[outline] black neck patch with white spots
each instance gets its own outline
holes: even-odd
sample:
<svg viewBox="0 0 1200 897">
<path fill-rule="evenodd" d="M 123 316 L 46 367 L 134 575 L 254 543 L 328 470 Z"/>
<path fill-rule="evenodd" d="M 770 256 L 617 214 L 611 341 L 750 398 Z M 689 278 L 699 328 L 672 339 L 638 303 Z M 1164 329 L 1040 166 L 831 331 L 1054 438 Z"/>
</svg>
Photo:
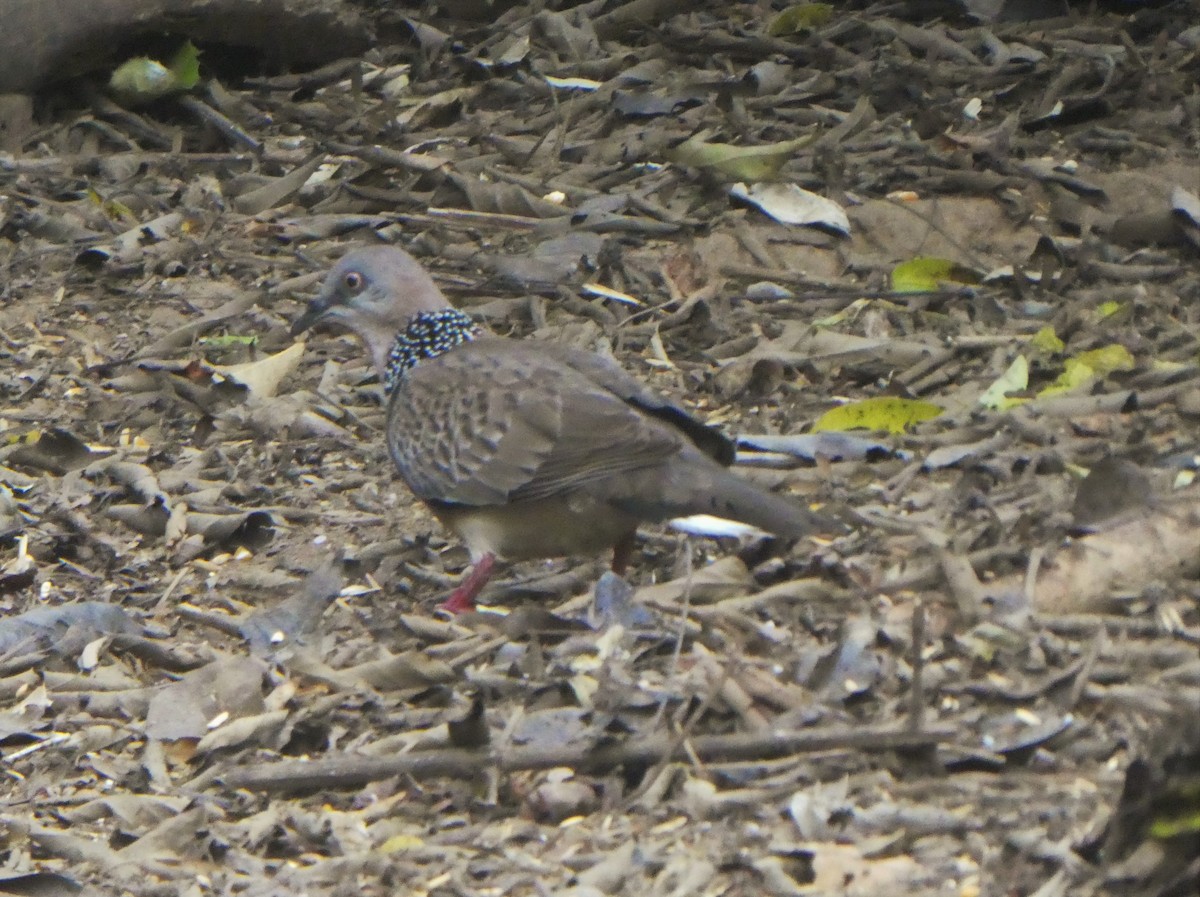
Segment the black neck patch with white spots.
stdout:
<svg viewBox="0 0 1200 897">
<path fill-rule="evenodd" d="M 422 361 L 439 356 L 454 347 L 477 337 L 481 330 L 468 315 L 456 309 L 449 308 L 435 312 L 423 312 L 414 316 L 397 336 L 388 358 L 385 386 L 388 395 L 399 385 L 406 373 Z"/>
</svg>

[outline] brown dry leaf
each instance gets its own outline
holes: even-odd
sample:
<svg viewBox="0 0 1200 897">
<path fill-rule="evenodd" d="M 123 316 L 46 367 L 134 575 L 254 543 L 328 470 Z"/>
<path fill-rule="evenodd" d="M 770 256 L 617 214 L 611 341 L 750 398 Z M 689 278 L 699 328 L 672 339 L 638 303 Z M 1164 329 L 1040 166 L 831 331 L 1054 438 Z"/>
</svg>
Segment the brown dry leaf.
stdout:
<svg viewBox="0 0 1200 897">
<path fill-rule="evenodd" d="M 107 245 L 92 246 L 80 253 L 78 259 L 82 264 L 96 266 L 109 262 L 126 263 L 134 262 L 153 249 L 157 251 L 181 229 L 185 227 L 187 219 L 183 212 L 170 212 L 127 230 Z"/>
<path fill-rule="evenodd" d="M 187 516 L 187 533 L 201 537 L 206 544 L 230 548 L 243 547 L 252 550 L 261 549 L 271 541 L 275 530 L 275 520 L 270 513 L 263 511 L 249 511 L 224 514 L 210 514 L 189 512 Z"/>
<path fill-rule="evenodd" d="M 1037 573 L 1032 598 L 1033 605 L 1039 612 L 1059 614 L 1102 611 L 1113 607 L 1118 598 L 1139 597 L 1152 583 L 1184 577 L 1195 577 L 1200 571 L 1200 501 L 1188 499 L 1154 511 L 1149 511 L 1116 526 L 1078 539 L 1056 555 L 1047 568 Z M 1021 594 L 1024 588 L 1024 574 L 987 584 L 989 595 Z"/>
<path fill-rule="evenodd" d="M 252 362 L 226 366 L 212 365 L 212 369 L 248 391 L 248 401 L 260 402 L 275 395 L 281 382 L 293 375 L 303 356 L 305 343 L 297 342 L 280 352 Z"/>
<path fill-rule="evenodd" d="M 370 687 L 387 691 L 423 687 L 456 679 L 458 675 L 448 664 L 427 656 L 422 652 L 415 651 L 397 655 L 384 654 L 380 659 L 369 661 L 337 672 L 337 680 L 352 688 L 354 684 L 364 684 Z"/>
<path fill-rule="evenodd" d="M 245 716 L 230 720 L 210 729 L 196 744 L 196 754 L 201 755 L 225 748 L 239 747 L 246 744 L 278 748 L 280 738 L 290 714 L 288 710 L 277 710 L 255 715 Z"/>
<path fill-rule="evenodd" d="M 48 690 L 42 685 L 34 689 L 11 710 L 0 713 L 0 738 L 7 740 L 16 735 L 32 736 L 33 733 L 48 727 L 51 720 L 44 720 L 45 715 L 51 704 Z"/>
<path fill-rule="evenodd" d="M 87 643 L 100 636 L 137 633 L 142 629 L 121 607 L 94 600 L 63 605 L 35 607 L 28 611 L 0 618 L 0 654 L 11 654 L 16 652 L 40 654 L 78 651 Z"/>
<path fill-rule="evenodd" d="M 231 198 L 232 205 L 241 213 L 247 215 L 256 215 L 284 204 L 297 194 L 310 178 L 320 169 L 326 157 L 325 153 L 319 152 L 297 166 L 286 175 L 272 179 L 250 191 Z"/>
<path fill-rule="evenodd" d="M 262 713 L 264 708 L 261 683 L 265 666 L 259 661 L 243 657 L 230 656 L 213 662 L 189 673 L 176 682 L 161 688 L 152 699 L 148 709 L 144 729 L 148 737 L 162 741 L 199 740 L 208 732 L 211 724 L 223 716 L 237 717 Z"/>
<path fill-rule="evenodd" d="M 138 635 L 50 623 L 34 650 L 4 655 L 0 681 L 7 716 L 5 840 L 11 869 L 62 872 L 13 886 L 163 894 L 190 888 L 241 893 L 530 892 L 596 897 L 873 892 L 1101 893 L 1117 884 L 1194 894 L 1195 858 L 1166 862 L 1183 837 L 1151 838 L 1134 802 L 1115 862 L 1097 829 L 1123 785 L 1166 763 L 1144 749 L 1199 706 L 1194 499 L 1200 394 L 1195 318 L 1195 3 L 1132 4 L 1119 14 L 1074 3 L 1070 16 L 1034 19 L 1015 6 L 984 29 L 920 6 L 836 7 L 831 21 L 796 39 L 766 35 L 770 4 L 610 2 L 607 9 L 517 0 L 444 0 L 405 20 L 390 4 L 358 4 L 381 38 L 372 53 L 314 70 L 280 28 L 283 53 L 206 54 L 203 101 L 228 119 L 217 125 L 199 103 L 129 112 L 53 84 L 40 85 L 36 130 L 20 102 L 0 169 L 0 439 L 0 564 L 25 551 L 36 577 L 0 595 L 0 618 L 91 602 L 135 618 Z M 726 431 L 777 436 L 759 480 L 818 506 L 848 507 L 864 520 L 838 538 L 731 545 L 646 528 L 626 577 L 653 597 L 590 620 L 601 560 L 582 557 L 515 563 L 489 595 L 511 612 L 439 621 L 430 608 L 455 583 L 467 553 L 399 483 L 386 453 L 378 383 L 352 340 L 315 332 L 295 367 L 251 387 L 192 358 L 232 366 L 287 352 L 300 300 L 351 246 L 384 240 L 412 249 L 450 296 L 499 333 L 609 349 L 626 369 Z M 714 169 L 661 163 L 688 138 L 751 153 L 742 162 L 839 203 L 852 225 L 848 238 L 784 224 L 730 199 Z M 1007 412 L 981 411 L 976 399 L 1022 356 L 1032 392 L 1055 380 L 1064 360 L 1117 343 L 1140 362 L 1078 392 Z M 946 413 L 884 443 L 831 446 L 807 431 L 828 408 L 882 398 L 935 403 Z M 1116 490 L 1156 498 L 1146 518 L 1110 517 L 1072 543 L 1077 476 L 1109 453 L 1136 463 L 1144 477 Z M 651 743 L 677 752 L 630 761 L 594 780 L 578 772 L 503 769 L 559 737 L 581 746 L 571 764 Z M 1000 276 L 896 296 L 888 273 L 916 256 L 947 258 Z M 235 676 L 232 688 L 185 684 L 198 663 L 228 664 L 266 643 L 273 673 Z M 298 597 L 297 578 L 340 548 L 350 589 Z M 217 783 L 231 761 L 249 775 L 294 762 L 296 775 L 254 795 Z M 453 774 L 361 777 L 408 754 Z M 731 565 L 683 616 L 684 569 L 699 580 Z M 888 750 L 888 739 L 950 732 L 936 749 Z M 217 552 L 270 523 L 269 550 Z M 810 735 L 818 753 L 775 755 L 785 732 Z M 52 426 L 70 435 L 58 451 L 19 442 Z M 138 736 L 146 727 L 183 732 L 178 742 Z M 314 765 L 331 771 L 325 788 L 304 787 Z M 1049 614 L 1083 598 L 1088 614 Z"/>
<path fill-rule="evenodd" d="M 0 451 L 0 458 L 10 465 L 61 474 L 86 466 L 106 453 L 92 449 L 72 433 L 64 429 L 52 427 L 44 430 L 32 431 L 18 440 L 13 440 Z"/>
<path fill-rule="evenodd" d="M 463 101 L 469 99 L 478 93 L 478 88 L 473 86 L 442 91 L 432 96 L 418 96 L 401 99 L 399 103 L 401 110 L 396 116 L 397 123 L 403 126 L 418 127 L 423 125 L 431 118 L 440 116 L 452 109 L 459 107 Z"/>
<path fill-rule="evenodd" d="M 455 174 L 449 178 L 465 194 L 470 208 L 477 212 L 520 216 L 534 218 L 555 218 L 572 214 L 570 209 L 537 196 L 526 189 L 514 184 L 489 182 Z"/>
<path fill-rule="evenodd" d="M 218 809 L 208 804 L 203 804 L 164 819 L 118 852 L 117 856 L 120 862 L 138 863 L 156 859 L 176 863 L 186 860 L 197 860 L 207 854 L 212 834 L 207 826 L 221 817 Z"/>
<path fill-rule="evenodd" d="M 78 824 L 91 823 L 110 816 L 120 820 L 122 824 L 132 830 L 146 829 L 183 811 L 190 801 L 184 796 L 125 793 L 106 795 L 87 802 L 77 807 L 65 808 L 61 811 L 64 818 Z"/>
<path fill-rule="evenodd" d="M 740 595 L 753 588 L 753 578 L 744 563 L 736 557 L 724 557 L 698 570 L 690 577 L 684 577 L 660 584 L 639 588 L 635 591 L 634 602 L 638 604 L 671 606 L 681 601 L 686 593 L 691 603 L 705 604 Z"/>
<path fill-rule="evenodd" d="M 801 843 L 792 850 L 806 856 L 806 865 L 811 864 L 812 879 L 797 887 L 788 887 L 788 881 L 795 881 L 786 871 L 780 857 L 767 857 L 755 862 L 755 867 L 764 874 L 770 886 L 774 884 L 782 888 L 782 893 L 800 895 L 824 895 L 833 892 L 851 897 L 872 897 L 881 893 L 910 894 L 913 887 L 919 887 L 925 880 L 925 872 L 913 857 L 902 855 L 878 859 L 865 858 L 853 845 L 826 843 Z"/>
<path fill-rule="evenodd" d="M 297 645 L 310 645 L 317 641 L 321 625 L 321 619 L 326 609 L 339 595 L 345 583 L 339 565 L 333 560 L 316 570 L 307 577 L 300 592 L 271 607 L 262 608 L 247 615 L 238 627 L 254 653 L 260 656 L 290 651 Z M 289 579 L 278 584 L 294 588 L 295 582 Z"/>
</svg>

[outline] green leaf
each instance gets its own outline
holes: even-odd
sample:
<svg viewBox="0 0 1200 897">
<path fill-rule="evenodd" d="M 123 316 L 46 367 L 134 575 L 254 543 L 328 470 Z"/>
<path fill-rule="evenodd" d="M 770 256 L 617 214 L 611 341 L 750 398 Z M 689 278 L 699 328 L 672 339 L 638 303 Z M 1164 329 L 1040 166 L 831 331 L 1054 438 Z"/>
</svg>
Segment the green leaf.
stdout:
<svg viewBox="0 0 1200 897">
<path fill-rule="evenodd" d="M 939 406 L 928 402 L 894 397 L 878 397 L 848 404 L 831 409 L 821 416 L 813 425 L 813 432 L 830 431 L 842 431 L 856 429 L 880 430 L 896 434 L 903 433 L 908 427 L 925 420 L 936 418 L 944 410 Z"/>
<path fill-rule="evenodd" d="M 944 283 L 977 284 L 982 279 L 978 273 L 951 260 L 931 257 L 917 257 L 897 265 L 891 273 L 892 290 L 899 293 L 924 292 L 938 290 Z"/>
<path fill-rule="evenodd" d="M 1003 375 L 993 382 L 979 398 L 979 403 L 985 407 L 996 410 L 1005 410 L 1027 400 L 1022 398 L 1009 398 L 1009 393 L 1022 392 L 1028 388 L 1029 366 L 1025 355 L 1019 355 L 1013 361 Z"/>
<path fill-rule="evenodd" d="M 1149 830 L 1149 834 L 1156 839 L 1165 839 L 1178 837 L 1184 835 L 1192 835 L 1200 833 L 1200 808 L 1184 811 L 1176 811 L 1176 815 L 1172 816 L 1168 815 L 1160 816 L 1152 821 Z M 1174 795 L 1175 799 L 1179 799 L 1179 795 Z"/>
<path fill-rule="evenodd" d="M 1101 318 L 1107 318 L 1119 312 L 1123 307 L 1122 303 L 1110 300 L 1101 304 L 1096 310 Z"/>
<path fill-rule="evenodd" d="M 830 21 L 833 15 L 833 6 L 828 3 L 813 2 L 800 4 L 789 7 L 782 12 L 768 25 L 767 33 L 772 36 L 784 36 L 819 27 Z"/>
<path fill-rule="evenodd" d="M 197 86 L 200 80 L 199 61 L 200 50 L 189 40 L 180 47 L 168 67 L 173 74 L 177 85 L 180 90 L 190 90 Z"/>
<path fill-rule="evenodd" d="M 1030 342 L 1033 347 L 1043 352 L 1051 354 L 1061 353 L 1065 348 L 1065 344 L 1062 339 L 1058 337 L 1052 326 L 1047 325 L 1040 329 L 1032 338 Z"/>
<path fill-rule="evenodd" d="M 740 181 L 761 181 L 773 178 L 785 162 L 792 158 L 798 150 L 812 142 L 813 135 L 793 140 L 759 146 L 745 147 L 722 143 L 710 143 L 693 136 L 668 152 L 668 158 L 675 163 L 693 167 L 709 169 Z"/>
</svg>

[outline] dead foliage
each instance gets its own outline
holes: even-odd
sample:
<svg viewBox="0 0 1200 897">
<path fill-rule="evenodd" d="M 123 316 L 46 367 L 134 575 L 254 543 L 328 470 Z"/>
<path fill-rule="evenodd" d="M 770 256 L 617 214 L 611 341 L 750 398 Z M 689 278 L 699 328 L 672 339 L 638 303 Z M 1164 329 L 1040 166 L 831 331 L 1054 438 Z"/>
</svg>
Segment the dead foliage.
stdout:
<svg viewBox="0 0 1200 897">
<path fill-rule="evenodd" d="M 1200 414 L 1196 3 L 1133 4 L 1042 19 L 848 4 L 790 13 L 763 3 L 459 3 L 369 10 L 379 39 L 369 52 L 305 73 L 238 64 L 205 45 L 202 89 L 132 110 L 79 83 L 1 105 L 0 430 L 0 729 L 5 774 L 2 891 L 50 893 L 650 894 L 1182 893 L 1195 878 L 1194 731 L 1181 724 L 1200 707 L 1200 514 L 1194 482 Z M 362 240 L 401 242 L 424 260 L 452 299 L 496 331 L 613 351 L 629 370 L 736 434 L 745 472 L 808 503 L 853 508 L 852 533 L 798 545 L 646 533 L 627 594 L 586 558 L 517 568 L 484 597 L 496 609 L 447 620 L 431 613 L 467 560 L 393 478 L 382 442 L 380 393 L 359 351 L 334 334 L 293 345 L 287 331 L 327 264 Z"/>
</svg>

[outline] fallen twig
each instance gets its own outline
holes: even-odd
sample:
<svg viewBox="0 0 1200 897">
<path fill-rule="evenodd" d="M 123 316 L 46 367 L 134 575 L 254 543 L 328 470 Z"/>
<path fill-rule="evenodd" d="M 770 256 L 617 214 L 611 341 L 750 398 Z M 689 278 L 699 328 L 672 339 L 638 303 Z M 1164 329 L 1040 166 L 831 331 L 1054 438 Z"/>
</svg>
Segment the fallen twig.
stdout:
<svg viewBox="0 0 1200 897">
<path fill-rule="evenodd" d="M 693 756 L 705 762 L 765 760 L 793 754 L 838 750 L 878 750 L 926 748 L 953 738 L 956 731 L 947 727 L 918 732 L 890 728 L 781 733 L 761 733 L 697 736 L 679 744 L 674 734 L 665 733 L 614 745 L 547 749 L 535 747 L 496 751 L 481 749 L 444 749 L 384 758 L 354 756 L 308 761 L 284 761 L 272 764 L 235 767 L 214 777 L 227 787 L 271 791 L 351 788 L 405 774 L 419 778 L 441 776 L 470 777 L 485 769 L 494 768 L 506 772 L 567 767 L 586 772 L 603 772 L 628 763 L 650 764 L 670 759 L 688 763 Z"/>
</svg>

